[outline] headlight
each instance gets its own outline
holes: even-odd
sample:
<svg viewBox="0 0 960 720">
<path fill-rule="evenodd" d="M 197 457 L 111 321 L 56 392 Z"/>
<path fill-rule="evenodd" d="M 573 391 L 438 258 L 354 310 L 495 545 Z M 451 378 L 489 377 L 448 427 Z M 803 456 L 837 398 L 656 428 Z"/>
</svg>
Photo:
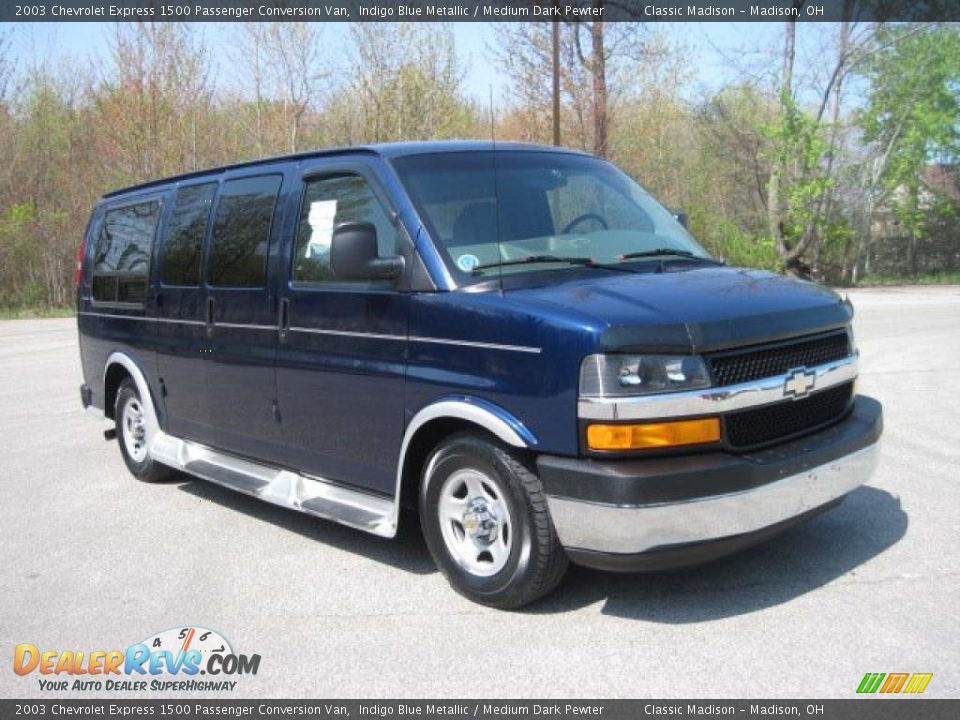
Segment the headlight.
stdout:
<svg viewBox="0 0 960 720">
<path fill-rule="evenodd" d="M 582 363 L 580 375 L 580 397 L 610 397 L 672 392 L 710 387 L 709 375 L 702 358 L 695 356 L 640 355 L 594 354 L 587 357 Z"/>
</svg>

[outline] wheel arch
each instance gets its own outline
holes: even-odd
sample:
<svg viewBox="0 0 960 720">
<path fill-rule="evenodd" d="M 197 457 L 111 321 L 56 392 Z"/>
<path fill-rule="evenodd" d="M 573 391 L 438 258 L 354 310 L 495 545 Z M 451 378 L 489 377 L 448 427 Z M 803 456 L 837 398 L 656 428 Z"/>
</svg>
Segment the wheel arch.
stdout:
<svg viewBox="0 0 960 720">
<path fill-rule="evenodd" d="M 128 354 L 122 351 L 114 351 L 108 358 L 105 364 L 104 377 L 104 412 L 106 417 L 114 419 L 114 408 L 119 387 L 125 378 L 130 377 L 134 382 L 147 415 L 147 427 L 148 437 L 152 437 L 154 433 L 160 430 L 159 416 L 150 387 L 142 370 L 137 361 Z"/>
<path fill-rule="evenodd" d="M 114 362 L 106 367 L 104 375 L 104 414 L 106 418 L 115 419 L 115 404 L 120 385 L 124 379 L 132 377 L 131 373 L 124 364 L 118 362 Z"/>
<path fill-rule="evenodd" d="M 432 450 L 446 437 L 460 431 L 472 429 L 484 431 L 513 447 L 532 450 L 539 445 L 536 436 L 518 419 L 502 407 L 488 401 L 468 396 L 449 396 L 437 400 L 418 411 L 406 427 L 398 463 L 397 484 L 395 503 L 397 514 L 402 506 L 416 508 L 420 477 L 424 463 Z"/>
</svg>

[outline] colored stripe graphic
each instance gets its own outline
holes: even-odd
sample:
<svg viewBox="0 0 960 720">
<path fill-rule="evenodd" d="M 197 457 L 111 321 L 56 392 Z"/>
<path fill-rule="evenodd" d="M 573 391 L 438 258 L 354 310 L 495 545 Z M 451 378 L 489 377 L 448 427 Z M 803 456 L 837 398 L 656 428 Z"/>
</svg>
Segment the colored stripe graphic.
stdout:
<svg viewBox="0 0 960 720">
<path fill-rule="evenodd" d="M 884 673 L 866 673 L 857 689 L 857 693 L 870 694 L 875 693 L 885 675 Z"/>
<path fill-rule="evenodd" d="M 932 678 L 933 674 L 931 673 L 914 673 L 903 692 L 905 693 L 923 693 Z"/>
<path fill-rule="evenodd" d="M 909 673 L 890 673 L 880 689 L 879 692 L 884 693 L 899 693 L 910 675 Z"/>
<path fill-rule="evenodd" d="M 882 694 L 894 694 L 903 693 L 918 694 L 923 693 L 933 677 L 933 673 L 865 673 L 856 691 L 859 694 L 872 694 L 878 691 Z"/>
</svg>

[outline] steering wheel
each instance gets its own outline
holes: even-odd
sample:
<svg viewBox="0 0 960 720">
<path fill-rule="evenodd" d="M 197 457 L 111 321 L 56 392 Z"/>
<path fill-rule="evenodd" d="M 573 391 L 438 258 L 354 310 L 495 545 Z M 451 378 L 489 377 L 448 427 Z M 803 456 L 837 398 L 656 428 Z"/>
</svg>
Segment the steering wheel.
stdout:
<svg viewBox="0 0 960 720">
<path fill-rule="evenodd" d="M 561 232 L 561 234 L 567 234 L 571 232 L 573 228 L 582 223 L 589 220 L 593 220 L 600 224 L 604 230 L 608 230 L 609 228 L 608 224 L 603 217 L 595 213 L 585 213 L 575 218 L 565 226 Z"/>
</svg>

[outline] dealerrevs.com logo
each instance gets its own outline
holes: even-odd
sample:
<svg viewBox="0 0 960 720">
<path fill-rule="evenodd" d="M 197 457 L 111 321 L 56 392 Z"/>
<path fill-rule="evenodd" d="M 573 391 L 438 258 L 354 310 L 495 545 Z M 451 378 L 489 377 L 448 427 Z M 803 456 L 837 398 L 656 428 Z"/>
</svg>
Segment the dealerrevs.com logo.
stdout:
<svg viewBox="0 0 960 720">
<path fill-rule="evenodd" d="M 187 626 L 163 631 L 131 645 L 124 650 L 69 650 L 43 649 L 32 643 L 17 644 L 14 653 L 14 672 L 20 676 L 38 675 L 37 680 L 41 691 L 97 691 L 138 692 L 150 690 L 161 691 L 233 691 L 238 684 L 237 676 L 257 674 L 261 658 L 259 654 L 248 655 L 235 653 L 227 640 L 217 632 L 197 626 Z"/>
</svg>

